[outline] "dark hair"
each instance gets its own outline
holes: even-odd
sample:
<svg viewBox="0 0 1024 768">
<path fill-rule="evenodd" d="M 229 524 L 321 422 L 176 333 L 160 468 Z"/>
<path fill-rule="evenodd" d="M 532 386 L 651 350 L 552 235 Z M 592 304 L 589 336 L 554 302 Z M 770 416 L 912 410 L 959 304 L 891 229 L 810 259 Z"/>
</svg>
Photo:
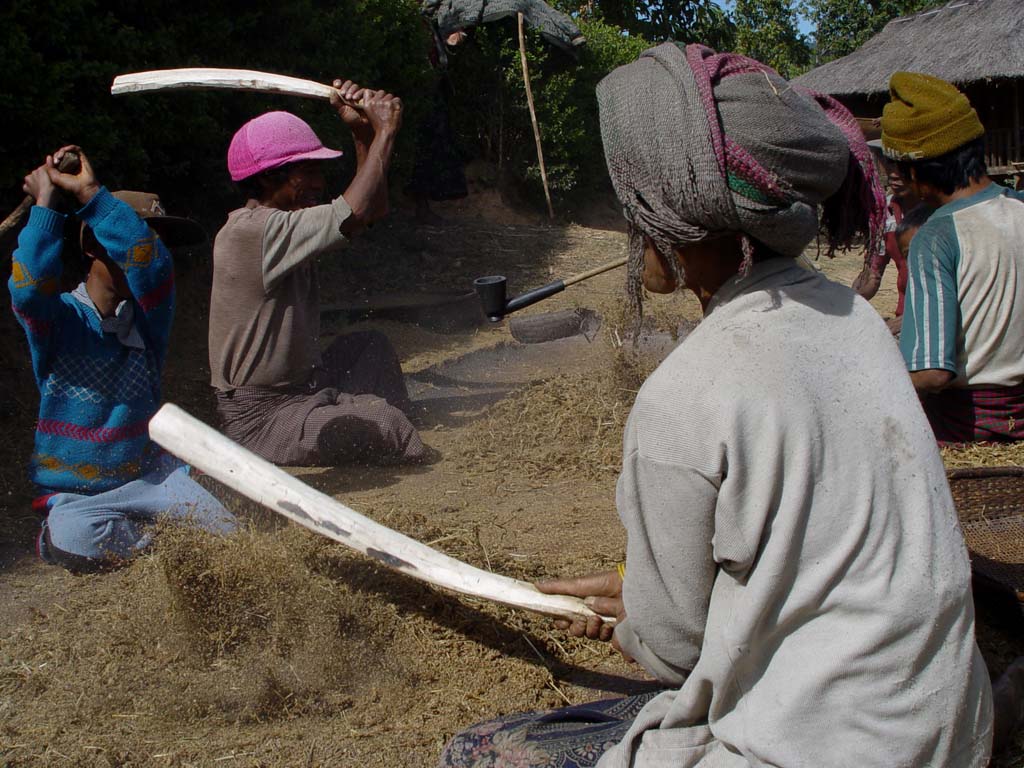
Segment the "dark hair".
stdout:
<svg viewBox="0 0 1024 768">
<path fill-rule="evenodd" d="M 930 159 L 909 161 L 896 161 L 900 172 L 908 180 L 912 179 L 911 168 L 916 174 L 916 181 L 932 185 L 946 195 L 952 195 L 956 190 L 966 188 L 974 181 L 985 176 L 987 172 L 984 152 L 985 146 L 984 136 L 972 141 L 942 155 Z"/>
<path fill-rule="evenodd" d="M 81 240 L 85 237 L 94 237 L 89 227 L 84 227 L 76 217 L 69 216 L 65 229 L 61 254 L 62 270 L 60 278 L 60 288 L 62 292 L 72 290 L 87 277 L 91 265 L 92 259 L 86 255 L 83 249 Z"/>
<path fill-rule="evenodd" d="M 282 166 L 264 171 L 236 182 L 237 186 L 246 198 L 259 199 L 263 196 L 265 185 L 260 181 L 264 179 L 269 186 L 277 186 L 284 182 L 288 175 L 288 164 Z"/>
<path fill-rule="evenodd" d="M 760 241 L 748 236 L 750 247 L 750 259 L 752 263 L 755 263 L 777 258 L 786 258 L 786 256 L 772 249 Z"/>
<path fill-rule="evenodd" d="M 919 229 L 930 217 L 935 210 L 923 203 L 916 206 L 905 213 L 895 230 L 895 235 L 898 237 L 909 231 Z"/>
</svg>

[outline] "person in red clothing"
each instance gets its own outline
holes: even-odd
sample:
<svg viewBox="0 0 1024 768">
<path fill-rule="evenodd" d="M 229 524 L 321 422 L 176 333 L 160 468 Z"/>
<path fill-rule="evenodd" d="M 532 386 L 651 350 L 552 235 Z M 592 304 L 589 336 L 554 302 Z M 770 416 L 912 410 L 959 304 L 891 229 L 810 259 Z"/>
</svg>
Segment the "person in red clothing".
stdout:
<svg viewBox="0 0 1024 768">
<path fill-rule="evenodd" d="M 902 325 L 909 269 L 908 264 L 911 242 L 918 231 L 930 217 L 935 209 L 924 203 L 905 209 L 892 235 L 896 239 L 899 262 L 894 255 L 898 270 L 898 277 L 897 286 L 899 294 L 896 316 L 887 321 L 894 335 L 899 335 Z"/>
<path fill-rule="evenodd" d="M 896 265 L 898 298 L 894 317 L 887 319 L 887 324 L 894 335 L 899 335 L 902 323 L 908 275 L 906 257 L 900 250 L 896 230 L 902 221 L 905 213 L 916 207 L 920 202 L 895 164 L 882 157 L 881 164 L 887 173 L 889 192 L 887 199 L 887 214 L 885 232 L 885 252 L 867 263 L 854 281 L 851 287 L 868 301 L 877 294 L 886 267 L 891 260 Z M 868 146 L 881 155 L 881 140 L 869 141 Z"/>
</svg>

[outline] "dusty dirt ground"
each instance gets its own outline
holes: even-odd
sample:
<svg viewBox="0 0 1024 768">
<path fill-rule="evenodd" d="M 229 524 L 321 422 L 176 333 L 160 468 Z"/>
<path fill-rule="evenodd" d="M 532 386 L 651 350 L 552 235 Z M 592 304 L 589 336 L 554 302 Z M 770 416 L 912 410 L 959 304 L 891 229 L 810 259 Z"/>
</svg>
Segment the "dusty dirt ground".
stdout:
<svg viewBox="0 0 1024 768">
<path fill-rule="evenodd" d="M 22 470 L 30 450 L 37 401 L 22 335 L 7 312 L 1 315 L 0 360 L 6 397 L 0 403 L 6 432 L 0 466 L 0 766 L 433 766 L 445 741 L 459 728 L 496 715 L 645 690 L 651 683 L 604 645 L 573 640 L 536 617 L 438 593 L 287 523 L 220 489 L 226 501 L 249 524 L 245 532 L 226 541 L 184 531 L 164 531 L 154 553 L 115 573 L 77 577 L 38 562 L 32 550 L 36 527 Z M 534 313 L 584 305 L 603 313 L 604 325 L 590 340 L 577 337 L 529 354 L 515 347 L 505 323 L 445 334 L 393 321 L 369 323 L 389 333 L 402 358 L 413 392 L 427 404 L 419 417 L 425 441 L 441 454 L 441 461 L 426 467 L 295 469 L 294 473 L 366 515 L 477 565 L 521 578 L 588 572 L 618 562 L 625 544 L 612 501 L 623 422 L 642 375 L 670 345 L 682 322 L 699 319 L 697 302 L 678 296 L 651 299 L 644 354 L 635 359 L 618 348 L 627 331 L 621 315 L 621 270 L 593 279 L 531 309 Z M 615 230 L 544 224 L 477 201 L 474 207 L 440 207 L 448 226 L 419 228 L 402 212 L 364 238 L 343 257 L 322 267 L 325 304 L 399 290 L 466 290 L 476 275 L 507 274 L 513 294 L 622 255 L 626 236 Z M 210 272 L 203 257 L 180 269 L 178 313 L 164 397 L 215 424 L 207 381 L 206 306 Z M 1017 627 L 983 615 L 981 642 L 994 673 L 1024 651 Z M 860 267 L 857 253 L 819 264 L 827 274 L 848 283 Z M 895 306 L 894 275 L 890 273 L 874 303 L 885 313 Z M 998 765 L 1024 765 L 1020 747 Z"/>
</svg>

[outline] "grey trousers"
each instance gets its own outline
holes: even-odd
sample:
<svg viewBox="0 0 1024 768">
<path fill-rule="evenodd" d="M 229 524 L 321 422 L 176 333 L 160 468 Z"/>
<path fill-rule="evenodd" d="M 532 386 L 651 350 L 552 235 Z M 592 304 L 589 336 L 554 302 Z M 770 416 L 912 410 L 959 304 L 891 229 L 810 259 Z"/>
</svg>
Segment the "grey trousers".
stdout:
<svg viewBox="0 0 1024 768">
<path fill-rule="evenodd" d="M 409 406 L 408 394 L 395 352 L 385 336 L 375 330 L 341 335 L 323 353 L 323 368 L 315 372 L 307 389 L 285 391 L 260 387 L 244 387 L 217 393 L 217 404 L 226 435 L 263 458 L 277 464 L 296 466 L 331 466 L 355 460 L 364 460 L 385 463 L 420 461 L 426 451 L 418 433 L 404 412 Z"/>
</svg>

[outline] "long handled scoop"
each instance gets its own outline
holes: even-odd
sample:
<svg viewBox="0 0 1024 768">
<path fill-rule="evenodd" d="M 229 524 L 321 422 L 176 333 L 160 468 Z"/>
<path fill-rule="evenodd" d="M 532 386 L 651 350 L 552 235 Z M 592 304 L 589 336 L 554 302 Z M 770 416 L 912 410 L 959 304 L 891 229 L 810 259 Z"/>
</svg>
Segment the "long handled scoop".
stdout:
<svg viewBox="0 0 1024 768">
<path fill-rule="evenodd" d="M 577 597 L 541 593 L 532 584 L 482 570 L 448 556 L 400 533 L 368 519 L 333 498 L 314 489 L 270 463 L 255 455 L 173 404 L 165 404 L 150 421 L 149 432 L 154 441 L 181 459 L 238 492 L 299 524 L 360 552 L 391 568 L 417 579 L 463 594 L 554 617 L 568 619 L 596 615 Z"/>
<path fill-rule="evenodd" d="M 251 70 L 222 68 L 181 68 L 149 71 L 116 76 L 111 88 L 112 95 L 168 90 L 231 90 L 273 93 L 328 100 L 335 91 L 332 86 L 289 76 Z"/>
<path fill-rule="evenodd" d="M 569 286 L 611 270 L 625 265 L 629 257 L 623 257 L 564 279 L 557 280 L 506 301 L 507 279 L 503 276 L 496 275 L 477 278 L 474 282 L 474 287 L 480 299 L 484 314 L 493 322 L 499 321 L 506 315 L 534 304 L 542 300 L 559 293 Z"/>
</svg>

